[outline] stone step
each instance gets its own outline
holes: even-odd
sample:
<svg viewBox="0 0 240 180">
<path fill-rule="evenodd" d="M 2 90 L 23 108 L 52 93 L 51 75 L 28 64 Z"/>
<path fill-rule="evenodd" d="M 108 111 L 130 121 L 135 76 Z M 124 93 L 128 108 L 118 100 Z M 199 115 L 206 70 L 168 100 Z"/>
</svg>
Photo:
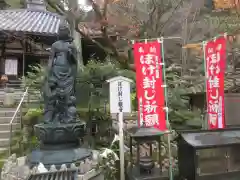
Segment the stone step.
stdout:
<svg viewBox="0 0 240 180">
<path fill-rule="evenodd" d="M 25 103 L 38 101 L 41 99 L 38 97 L 30 97 L 29 99 L 26 97 L 25 97 L 23 102 Z M 21 101 L 22 97 L 16 97 L 18 96 L 14 97 L 15 102 L 17 103 Z M 4 97 L 0 97 L 0 102 L 4 103 L 2 102 L 4 102 Z"/>
<path fill-rule="evenodd" d="M 13 117 L 14 114 L 16 109 L 14 111 L 10 111 L 6 110 L 7 111 L 0 110 L 0 117 Z M 18 117 L 20 114 L 20 110 L 17 114 Z M 1 109 L 1 108 L 0 107 L 0 109 Z"/>
<path fill-rule="evenodd" d="M 10 108 L 12 107 L 6 107 L 8 108 L 3 107 L 1 109 L 0 107 L 0 112 L 4 111 L 15 112 L 16 108 L 14 107 Z"/>
<path fill-rule="evenodd" d="M 4 124 L 0 124 L 0 131 L 3 131 L 10 130 L 10 124 L 6 124 L 8 123 Z M 12 126 L 12 130 L 17 130 L 21 128 L 21 127 L 20 123 L 13 123 Z"/>
<path fill-rule="evenodd" d="M 12 117 L 0 117 L 0 124 L 9 124 L 12 119 Z M 16 116 L 13 122 L 14 123 L 19 123 L 20 121 L 20 116 Z"/>
<path fill-rule="evenodd" d="M 36 96 L 35 97 L 40 95 L 42 93 L 35 91 L 31 91 L 27 94 L 29 94 L 29 96 L 34 96 L 32 97 Z M 13 94 L 16 96 L 22 96 L 24 92 L 22 91 L 18 91 L 14 90 Z M 6 92 L 0 90 L 0 97 L 4 96 L 6 93 Z"/>
<path fill-rule="evenodd" d="M 0 149 L 7 148 L 9 147 L 9 138 L 5 138 L 4 140 L 4 138 L 0 138 Z M 0 152 L 1 154 L 1 149 Z"/>
<path fill-rule="evenodd" d="M 4 131 L 0 131 L 0 140 L 1 138 L 4 139 L 8 139 L 10 136 L 10 130 L 6 130 Z"/>
<path fill-rule="evenodd" d="M 9 148 L 9 137 L 7 138 L 0 138 L 0 148 Z M 13 136 L 12 138 L 16 140 L 15 138 L 17 138 Z M 14 135 L 14 132 L 13 133 Z"/>
<path fill-rule="evenodd" d="M 40 96 L 40 93 L 31 93 L 27 95 L 26 95 L 24 99 L 25 102 L 33 100 L 38 100 Z M 23 92 L 14 92 L 13 95 L 16 101 L 20 101 L 21 100 L 23 96 Z M 3 101 L 5 97 L 5 92 L 1 92 L 0 90 L 0 101 Z"/>
<path fill-rule="evenodd" d="M 7 150 L 9 148 L 0 148 L 0 153 Z"/>
<path fill-rule="evenodd" d="M 0 147 L 4 147 L 9 146 L 10 131 L 0 131 Z M 15 133 L 14 132 L 16 131 L 12 131 L 12 138 L 15 139 L 16 137 Z"/>
<path fill-rule="evenodd" d="M 38 106 L 41 102 L 40 99 L 30 99 L 32 100 L 27 101 L 29 100 L 24 100 L 22 104 L 23 105 L 34 104 L 38 104 Z M 15 108 L 19 105 L 20 101 L 20 99 L 16 100 L 12 107 L 16 107 Z M 0 98 L 0 108 L 4 108 L 4 100 Z"/>
</svg>

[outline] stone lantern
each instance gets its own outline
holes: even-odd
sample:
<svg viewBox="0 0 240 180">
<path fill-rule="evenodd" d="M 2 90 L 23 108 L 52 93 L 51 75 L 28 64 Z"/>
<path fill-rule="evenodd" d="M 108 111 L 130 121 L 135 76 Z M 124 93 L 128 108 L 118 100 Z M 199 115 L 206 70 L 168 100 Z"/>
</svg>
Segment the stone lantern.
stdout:
<svg viewBox="0 0 240 180">
<path fill-rule="evenodd" d="M 127 174 L 130 180 L 134 179 L 135 180 L 142 180 L 140 179 L 149 180 L 162 180 L 169 179 L 168 177 L 168 173 L 164 172 L 163 172 L 161 160 L 162 160 L 161 153 L 160 148 L 161 150 L 161 136 L 163 136 L 163 132 L 159 131 L 159 130 L 152 127 L 144 127 L 138 128 L 134 127 L 134 128 L 128 130 L 128 132 L 130 136 L 130 143 L 129 141 L 130 149 L 130 166 L 128 167 Z M 133 143 L 135 140 L 136 150 L 136 158 L 133 157 Z M 156 143 L 158 147 L 158 152 L 154 152 L 153 147 Z M 158 157 L 156 158 L 154 160 L 154 157 Z"/>
</svg>

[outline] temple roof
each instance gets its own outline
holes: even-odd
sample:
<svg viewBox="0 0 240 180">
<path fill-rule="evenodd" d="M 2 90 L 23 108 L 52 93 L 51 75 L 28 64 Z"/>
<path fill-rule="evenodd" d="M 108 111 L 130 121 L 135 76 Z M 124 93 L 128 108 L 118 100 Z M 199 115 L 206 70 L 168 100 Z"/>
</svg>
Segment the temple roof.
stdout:
<svg viewBox="0 0 240 180">
<path fill-rule="evenodd" d="M 58 34 L 59 27 L 62 21 L 61 17 L 57 14 L 46 11 L 41 11 L 26 9 L 18 9 L 16 10 L 1 10 L 0 13 L 0 31 L 15 32 L 20 32 L 37 34 L 46 35 L 54 35 Z"/>
</svg>

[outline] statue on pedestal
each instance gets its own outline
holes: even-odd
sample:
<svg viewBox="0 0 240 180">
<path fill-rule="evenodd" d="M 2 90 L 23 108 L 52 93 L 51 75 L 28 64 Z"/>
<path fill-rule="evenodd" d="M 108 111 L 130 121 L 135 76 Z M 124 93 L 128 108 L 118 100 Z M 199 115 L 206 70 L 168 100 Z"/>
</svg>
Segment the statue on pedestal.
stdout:
<svg viewBox="0 0 240 180">
<path fill-rule="evenodd" d="M 59 40 L 53 43 L 51 50 L 51 55 L 49 60 L 48 69 L 44 85 L 43 93 L 45 106 L 44 109 L 44 123 L 48 124 L 49 123 L 67 123 L 76 122 L 76 106 L 75 89 L 77 70 L 77 66 L 76 51 L 74 46 L 73 46 L 71 37 L 69 37 L 69 30 L 65 27 L 61 27 L 59 31 Z"/>
<path fill-rule="evenodd" d="M 80 148 L 80 140 L 85 134 L 85 122 L 81 121 L 77 116 L 75 91 L 77 71 L 77 66 L 76 51 L 73 45 L 73 41 L 70 36 L 70 32 L 66 25 L 59 28 L 59 40 L 52 44 L 51 51 L 51 55 L 49 60 L 48 69 L 44 82 L 42 93 L 44 101 L 44 110 L 43 123 L 35 125 L 35 134 L 40 141 L 40 148 L 33 151 L 29 157 L 30 165 L 33 166 L 41 162 L 43 164 L 47 167 L 53 164 L 57 166 L 63 164 L 69 164 L 91 157 L 91 150 Z"/>
</svg>

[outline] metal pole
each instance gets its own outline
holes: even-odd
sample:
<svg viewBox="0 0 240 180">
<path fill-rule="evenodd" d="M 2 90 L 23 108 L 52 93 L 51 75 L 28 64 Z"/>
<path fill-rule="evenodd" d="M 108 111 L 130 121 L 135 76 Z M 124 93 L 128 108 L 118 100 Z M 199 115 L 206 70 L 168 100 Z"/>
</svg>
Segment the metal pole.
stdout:
<svg viewBox="0 0 240 180">
<path fill-rule="evenodd" d="M 22 58 L 23 58 L 22 64 L 22 68 L 23 78 L 25 81 L 25 49 L 26 51 L 25 46 L 25 38 L 24 36 L 23 45 L 23 54 Z"/>
<path fill-rule="evenodd" d="M 12 150 L 12 146 L 11 148 L 12 142 L 12 122 L 10 125 L 10 130 L 9 143 L 9 156 L 11 156 Z"/>
<path fill-rule="evenodd" d="M 125 173 L 124 158 L 124 138 L 123 134 L 124 136 L 123 131 L 123 113 L 121 110 L 118 114 L 119 128 L 119 135 L 120 139 L 119 143 L 120 153 L 120 178 L 121 180 L 125 180 Z"/>
<path fill-rule="evenodd" d="M 161 37 L 162 39 L 167 40 L 177 39 L 181 39 L 182 41 L 183 38 L 179 36 L 180 37 L 176 36 L 169 36 L 167 37 Z M 150 41 L 148 40 L 152 41 L 150 40 L 154 41 L 152 40 L 157 40 L 160 38 L 158 37 L 156 38 L 151 38 L 146 40 Z M 138 42 L 144 41 L 147 39 L 137 39 Z M 131 40 L 134 45 L 135 40 Z"/>
<path fill-rule="evenodd" d="M 206 54 L 205 50 L 206 44 L 208 42 L 204 41 L 202 43 L 203 52 L 204 66 L 205 76 L 207 79 L 207 72 L 206 65 L 207 67 L 205 56 L 206 58 Z M 208 129 L 208 125 L 209 127 L 208 122 L 208 112 L 207 114 L 208 110 L 206 106 L 205 113 L 206 111 L 204 121 L 205 129 Z M 205 105 L 207 102 L 207 98 L 208 100 L 207 92 L 206 94 L 205 103 L 206 101 Z M 205 90 L 207 86 L 207 81 L 205 79 Z"/>
<path fill-rule="evenodd" d="M 173 173 L 172 160 L 171 143 L 171 136 L 169 132 L 168 133 L 167 139 L 168 143 L 168 148 L 169 164 L 169 177 L 170 175 L 169 179 L 172 180 L 173 180 Z M 162 70 L 163 68 L 163 77 L 165 85 L 167 83 L 166 76 L 165 66 L 164 49 L 164 39 L 165 38 L 161 37 L 160 42 L 162 43 L 161 46 L 162 59 L 163 65 L 164 63 Z M 171 127 L 169 121 L 168 103 L 168 98 L 167 85 L 164 89 L 165 101 L 166 116 L 166 120 L 168 124 L 168 128 L 170 131 L 171 133 Z"/>
</svg>

